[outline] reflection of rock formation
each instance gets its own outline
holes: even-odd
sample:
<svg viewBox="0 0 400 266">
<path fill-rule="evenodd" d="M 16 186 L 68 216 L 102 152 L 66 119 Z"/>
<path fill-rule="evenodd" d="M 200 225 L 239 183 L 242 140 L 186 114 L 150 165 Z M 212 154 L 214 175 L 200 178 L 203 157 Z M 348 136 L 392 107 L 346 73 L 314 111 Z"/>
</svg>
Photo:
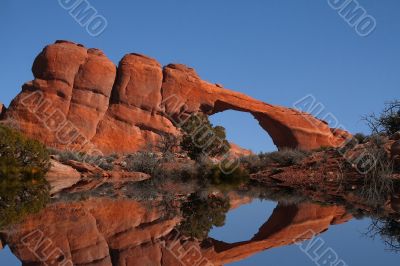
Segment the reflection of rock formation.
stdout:
<svg viewBox="0 0 400 266">
<path fill-rule="evenodd" d="M 148 209 L 136 202 L 123 200 L 114 201 L 110 200 L 90 200 L 85 202 L 75 203 L 64 203 L 49 207 L 40 214 L 33 217 L 16 229 L 6 234 L 6 239 L 15 255 L 26 265 L 42 265 L 38 257 L 47 255 L 57 248 L 61 249 L 46 260 L 50 265 L 63 265 L 49 263 L 51 260 L 65 261 L 71 259 L 74 265 L 122 265 L 126 266 L 139 265 L 221 265 L 243 259 L 266 249 L 288 245 L 300 236 L 307 232 L 322 233 L 331 225 L 346 221 L 350 218 L 340 206 L 324 207 L 313 204 L 301 204 L 297 206 L 288 206 L 278 205 L 269 219 L 251 240 L 230 244 L 215 240 L 209 239 L 202 243 L 191 241 L 177 234 L 173 229 L 179 222 L 179 218 L 165 218 L 166 212 L 160 207 L 154 206 Z M 42 232 L 42 238 L 38 240 L 38 232 Z M 43 250 L 47 244 L 51 244 L 48 249 Z"/>
<path fill-rule="evenodd" d="M 172 122 L 183 122 L 177 116 L 200 112 L 212 114 L 228 110 L 235 110 L 251 113 L 258 121 L 261 127 L 266 130 L 278 147 L 298 147 L 304 149 L 311 149 L 323 146 L 338 146 L 347 134 L 343 131 L 332 131 L 327 124 L 306 113 L 301 113 L 289 108 L 271 105 L 241 94 L 204 81 L 192 69 L 182 65 L 172 64 L 163 68 L 157 61 L 146 56 L 135 54 L 125 55 L 117 68 L 99 49 L 88 49 L 80 45 L 64 41 L 58 41 L 54 44 L 47 46 L 36 58 L 32 68 L 35 79 L 23 85 L 22 91 L 13 101 L 5 114 L 7 119 L 15 119 L 26 134 L 49 145 L 60 148 L 99 149 L 104 152 L 132 152 L 154 143 L 165 133 L 177 134 L 177 129 Z"/>
<path fill-rule="evenodd" d="M 224 264 L 240 260 L 267 249 L 293 244 L 299 237 L 306 238 L 312 237 L 311 232 L 318 234 L 327 230 L 331 224 L 337 224 L 349 220 L 351 216 L 346 215 L 344 208 L 335 206 L 328 207 L 324 207 L 314 204 L 307 204 L 293 205 L 288 206 L 278 205 L 271 216 L 265 224 L 261 226 L 258 232 L 251 240 L 237 243 L 230 244 L 218 241 L 213 241 L 213 250 L 206 253 L 209 258 L 217 265 Z"/>
<path fill-rule="evenodd" d="M 157 207 L 149 209 L 134 201 L 91 200 L 80 203 L 71 203 L 59 204 L 49 207 L 40 214 L 31 218 L 16 231 L 9 232 L 5 239 L 14 253 L 25 265 L 45 265 L 40 263 L 40 258 L 44 258 L 49 265 L 63 265 L 61 264 L 51 264 L 55 260 L 72 260 L 74 265 L 111 265 L 114 260 L 116 265 L 150 265 L 145 262 L 156 261 L 161 261 L 161 247 L 157 240 L 171 232 L 178 222 L 178 218 L 164 219 L 165 211 Z M 50 254 L 58 248 L 62 251 Z M 139 264 L 133 263 L 134 258 Z"/>
</svg>

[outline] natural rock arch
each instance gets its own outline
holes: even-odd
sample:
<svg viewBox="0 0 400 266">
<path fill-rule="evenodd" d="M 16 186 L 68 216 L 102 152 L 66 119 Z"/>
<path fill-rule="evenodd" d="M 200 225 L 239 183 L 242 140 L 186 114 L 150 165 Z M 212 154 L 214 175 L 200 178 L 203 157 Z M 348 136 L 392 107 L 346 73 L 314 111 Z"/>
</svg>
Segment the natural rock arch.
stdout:
<svg viewBox="0 0 400 266">
<path fill-rule="evenodd" d="M 21 130 L 30 136 L 56 148 L 65 149 L 96 150 L 105 153 L 119 152 L 126 153 L 139 150 L 158 141 L 162 133 L 178 134 L 179 130 L 174 122 L 179 117 L 197 112 L 202 112 L 210 115 L 227 110 L 233 110 L 251 113 L 257 120 L 260 125 L 271 137 L 278 148 L 297 148 L 308 150 L 324 146 L 339 146 L 350 134 L 340 130 L 333 130 L 324 122 L 308 114 L 288 108 L 268 104 L 244 95 L 201 80 L 193 69 L 179 64 L 171 64 L 163 67 L 154 59 L 138 54 L 128 54 L 124 56 L 117 67 L 99 49 L 87 49 L 81 45 L 66 41 L 57 41 L 56 43 L 45 47 L 35 60 L 32 69 L 35 79 L 23 85 L 22 91 L 12 102 L 9 108 L 2 116 L 3 120 L 16 119 Z"/>
</svg>

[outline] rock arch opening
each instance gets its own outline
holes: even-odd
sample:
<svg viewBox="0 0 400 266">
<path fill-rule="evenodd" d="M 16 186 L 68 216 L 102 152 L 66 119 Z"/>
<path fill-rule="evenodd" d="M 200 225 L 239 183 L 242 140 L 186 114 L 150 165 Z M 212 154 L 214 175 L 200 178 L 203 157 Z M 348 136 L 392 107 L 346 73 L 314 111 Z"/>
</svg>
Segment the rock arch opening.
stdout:
<svg viewBox="0 0 400 266">
<path fill-rule="evenodd" d="M 217 113 L 210 116 L 210 120 L 214 125 L 218 125 L 223 127 L 226 129 L 227 139 L 230 143 L 233 143 L 237 145 L 242 148 L 250 150 L 254 153 L 267 152 L 277 150 L 277 148 L 272 139 L 266 131 L 260 126 L 258 121 L 254 118 L 252 114 L 246 112 L 242 112 L 233 110 L 227 110 L 222 112 Z"/>
</svg>

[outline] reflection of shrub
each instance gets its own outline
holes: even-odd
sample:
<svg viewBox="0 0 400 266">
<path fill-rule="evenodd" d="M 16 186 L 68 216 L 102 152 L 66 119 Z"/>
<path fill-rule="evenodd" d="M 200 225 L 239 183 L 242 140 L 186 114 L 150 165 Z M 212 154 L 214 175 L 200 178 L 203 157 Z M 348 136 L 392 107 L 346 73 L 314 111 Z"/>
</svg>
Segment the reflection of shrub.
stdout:
<svg viewBox="0 0 400 266">
<path fill-rule="evenodd" d="M 303 194 L 298 190 L 294 188 L 286 187 L 267 187 L 256 182 L 249 184 L 248 189 L 240 191 L 241 194 L 245 196 L 251 196 L 249 197 L 274 201 L 284 205 L 296 205 L 305 202 L 310 202 L 311 200 L 307 196 Z"/>
<path fill-rule="evenodd" d="M 145 173 L 151 175 L 153 175 L 157 169 L 160 162 L 159 159 L 156 154 L 146 151 L 141 151 L 143 152 L 139 152 L 132 154 L 128 155 L 125 162 L 126 162 L 126 168 L 128 171 L 135 172 L 140 172 Z"/>
<path fill-rule="evenodd" d="M 188 181 L 197 179 L 199 177 L 199 173 L 198 168 L 195 167 L 195 165 L 187 164 L 180 166 L 174 173 L 176 176 L 177 177 L 181 179 L 181 181 Z"/>
<path fill-rule="evenodd" d="M 211 195 L 205 199 L 200 198 L 197 194 L 193 194 L 189 197 L 187 202 L 183 203 L 181 209 L 184 220 L 178 228 L 178 229 L 182 234 L 190 237 L 199 239 L 203 239 L 207 237 L 209 232 L 213 226 L 219 227 L 224 225 L 225 221 L 225 215 L 229 211 L 230 207 L 229 200 Z"/>
<path fill-rule="evenodd" d="M 236 168 L 232 173 L 225 173 L 220 169 L 219 165 L 216 165 L 212 166 L 207 175 L 207 179 L 211 182 L 212 185 L 215 185 L 223 189 L 227 189 L 228 190 L 236 188 L 242 184 L 247 183 L 249 179 L 249 174 L 246 170 L 241 167 Z"/>
<path fill-rule="evenodd" d="M 49 156 L 46 148 L 37 141 L 29 140 L 20 133 L 0 125 L 0 227 L 17 222 L 27 214 L 37 211 L 44 207 L 49 197 L 49 188 L 44 176 L 49 168 Z"/>
<path fill-rule="evenodd" d="M 182 127 L 184 134 L 182 138 L 181 146 L 183 150 L 187 151 L 190 158 L 195 159 L 202 155 L 202 154 L 206 154 L 212 157 L 214 156 L 221 155 L 229 151 L 230 147 L 229 143 L 226 139 L 226 135 L 224 127 L 218 126 L 214 127 L 210 122 L 207 116 L 203 114 L 197 114 L 191 116 L 187 119 Z"/>
<path fill-rule="evenodd" d="M 364 199 L 366 199 L 369 204 L 377 205 L 381 204 L 386 200 L 387 196 L 391 195 L 393 191 L 393 183 L 392 179 L 393 167 L 391 160 L 389 159 L 384 147 L 381 141 L 381 138 L 372 138 L 368 146 L 365 147 L 367 153 L 373 158 L 375 163 L 365 165 L 369 168 L 363 169 L 366 173 L 364 176 L 364 182 L 361 193 Z"/>
<path fill-rule="evenodd" d="M 367 233 L 370 237 L 375 238 L 378 234 L 390 251 L 400 252 L 400 223 L 392 218 L 385 218 L 381 219 L 372 219 L 372 222 Z"/>
</svg>

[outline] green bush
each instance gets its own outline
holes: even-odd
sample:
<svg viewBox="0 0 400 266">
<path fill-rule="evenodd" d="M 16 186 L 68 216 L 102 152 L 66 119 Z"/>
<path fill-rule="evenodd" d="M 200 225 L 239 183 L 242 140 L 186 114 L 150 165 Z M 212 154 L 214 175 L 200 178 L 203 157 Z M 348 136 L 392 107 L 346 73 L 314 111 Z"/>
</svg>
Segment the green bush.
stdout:
<svg viewBox="0 0 400 266">
<path fill-rule="evenodd" d="M 183 218 L 183 221 L 178 228 L 181 233 L 189 237 L 196 238 L 201 240 L 206 238 L 209 232 L 213 226 L 219 227 L 224 225 L 225 221 L 226 215 L 230 208 L 230 203 L 228 199 L 223 198 L 211 195 L 205 199 L 201 198 L 198 194 L 191 194 L 188 199 L 188 201 L 182 204 L 181 210 Z"/>
<path fill-rule="evenodd" d="M 49 199 L 49 186 L 44 177 L 50 166 L 49 159 L 49 154 L 46 148 L 38 142 L 25 137 L 20 133 L 16 131 L 0 125 L 0 221 L 0 228 L 9 224 L 15 223 L 21 220 L 27 214 L 38 211 L 44 207 Z"/>
<path fill-rule="evenodd" d="M 189 157 L 193 159 L 196 159 L 202 155 L 206 155 L 212 157 L 224 154 L 228 152 L 230 148 L 229 142 L 226 140 L 226 136 L 225 129 L 220 126 L 213 126 L 210 122 L 207 115 L 202 114 L 196 114 L 191 116 L 187 119 L 182 127 L 184 133 L 182 139 L 181 146 L 183 150 L 187 152 Z"/>
</svg>

